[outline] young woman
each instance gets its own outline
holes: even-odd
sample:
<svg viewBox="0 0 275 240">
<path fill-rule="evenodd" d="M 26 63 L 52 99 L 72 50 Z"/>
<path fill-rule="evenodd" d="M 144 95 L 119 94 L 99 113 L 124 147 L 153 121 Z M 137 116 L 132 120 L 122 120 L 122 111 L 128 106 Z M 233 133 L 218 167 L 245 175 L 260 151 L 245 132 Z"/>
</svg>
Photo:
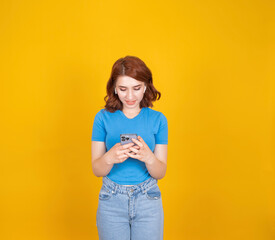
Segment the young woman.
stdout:
<svg viewBox="0 0 275 240">
<path fill-rule="evenodd" d="M 128 56 L 118 59 L 113 65 L 111 75 L 107 85 L 107 92 L 105 109 L 101 109 L 95 116 L 92 133 L 92 165 L 93 173 L 98 177 L 103 177 L 103 183 L 99 195 L 96 220 L 99 238 L 101 240 L 163 240 L 163 231 L 164 217 L 161 194 L 157 181 L 165 176 L 167 165 L 168 126 L 167 119 L 164 114 L 148 107 L 153 107 L 152 102 L 159 99 L 161 95 L 154 87 L 151 72 L 142 60 L 133 56 Z M 137 134 L 138 139 L 132 139 L 132 143 L 121 144 L 120 134 Z"/>
</svg>

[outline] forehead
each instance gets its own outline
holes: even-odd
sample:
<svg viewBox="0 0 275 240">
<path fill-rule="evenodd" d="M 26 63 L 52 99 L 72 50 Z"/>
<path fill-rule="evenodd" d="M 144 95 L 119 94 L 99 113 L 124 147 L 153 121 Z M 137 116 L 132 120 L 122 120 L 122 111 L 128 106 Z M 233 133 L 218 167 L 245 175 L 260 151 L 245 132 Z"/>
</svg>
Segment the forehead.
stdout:
<svg viewBox="0 0 275 240">
<path fill-rule="evenodd" d="M 121 85 L 131 87 L 131 86 L 135 86 L 141 84 L 143 84 L 143 82 L 137 80 L 131 77 L 127 76 L 119 76 L 117 79 L 116 85 L 118 86 Z"/>
</svg>

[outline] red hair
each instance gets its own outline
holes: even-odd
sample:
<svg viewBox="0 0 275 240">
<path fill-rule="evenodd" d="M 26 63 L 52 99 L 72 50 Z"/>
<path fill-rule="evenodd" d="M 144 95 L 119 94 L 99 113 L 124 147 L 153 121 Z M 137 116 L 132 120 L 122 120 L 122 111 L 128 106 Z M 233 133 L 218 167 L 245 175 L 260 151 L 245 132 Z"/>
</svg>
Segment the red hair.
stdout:
<svg viewBox="0 0 275 240">
<path fill-rule="evenodd" d="M 128 55 L 126 57 L 118 59 L 114 64 L 112 68 L 111 75 L 108 81 L 107 86 L 107 94 L 104 98 L 105 102 L 106 102 L 105 109 L 110 112 L 115 112 L 117 109 L 122 111 L 123 105 L 119 98 L 117 94 L 114 93 L 115 85 L 116 81 L 119 76 L 128 76 L 145 83 L 146 87 L 146 90 L 144 94 L 143 98 L 140 103 L 140 108 L 147 107 L 153 107 L 152 102 L 160 99 L 161 93 L 154 88 L 153 83 L 152 74 L 150 70 L 142 60 L 137 57 Z"/>
</svg>

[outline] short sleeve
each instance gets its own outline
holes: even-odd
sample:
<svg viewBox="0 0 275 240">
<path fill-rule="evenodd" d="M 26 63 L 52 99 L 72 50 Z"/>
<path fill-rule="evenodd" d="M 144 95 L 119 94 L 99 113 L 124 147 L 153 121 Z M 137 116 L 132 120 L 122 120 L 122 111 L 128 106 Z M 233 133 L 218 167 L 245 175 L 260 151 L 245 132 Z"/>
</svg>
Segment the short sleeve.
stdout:
<svg viewBox="0 0 275 240">
<path fill-rule="evenodd" d="M 167 119 L 164 114 L 161 113 L 160 116 L 160 122 L 158 131 L 156 135 L 156 144 L 168 144 L 168 124 Z"/>
<path fill-rule="evenodd" d="M 106 132 L 106 131 L 103 120 L 102 111 L 99 111 L 95 116 L 93 125 L 92 134 L 92 141 L 100 141 L 105 142 Z"/>
</svg>

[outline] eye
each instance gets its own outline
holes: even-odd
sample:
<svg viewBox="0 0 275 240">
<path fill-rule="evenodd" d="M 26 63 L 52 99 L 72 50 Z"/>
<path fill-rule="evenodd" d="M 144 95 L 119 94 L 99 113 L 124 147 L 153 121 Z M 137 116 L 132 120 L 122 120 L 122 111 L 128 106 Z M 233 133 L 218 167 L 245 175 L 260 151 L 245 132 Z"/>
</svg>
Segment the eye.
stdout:
<svg viewBox="0 0 275 240">
<path fill-rule="evenodd" d="M 139 89 L 134 89 L 136 90 L 140 90 L 142 88 L 137 88 Z"/>
<path fill-rule="evenodd" d="M 121 91 L 125 91 L 125 89 L 120 89 Z"/>
</svg>

